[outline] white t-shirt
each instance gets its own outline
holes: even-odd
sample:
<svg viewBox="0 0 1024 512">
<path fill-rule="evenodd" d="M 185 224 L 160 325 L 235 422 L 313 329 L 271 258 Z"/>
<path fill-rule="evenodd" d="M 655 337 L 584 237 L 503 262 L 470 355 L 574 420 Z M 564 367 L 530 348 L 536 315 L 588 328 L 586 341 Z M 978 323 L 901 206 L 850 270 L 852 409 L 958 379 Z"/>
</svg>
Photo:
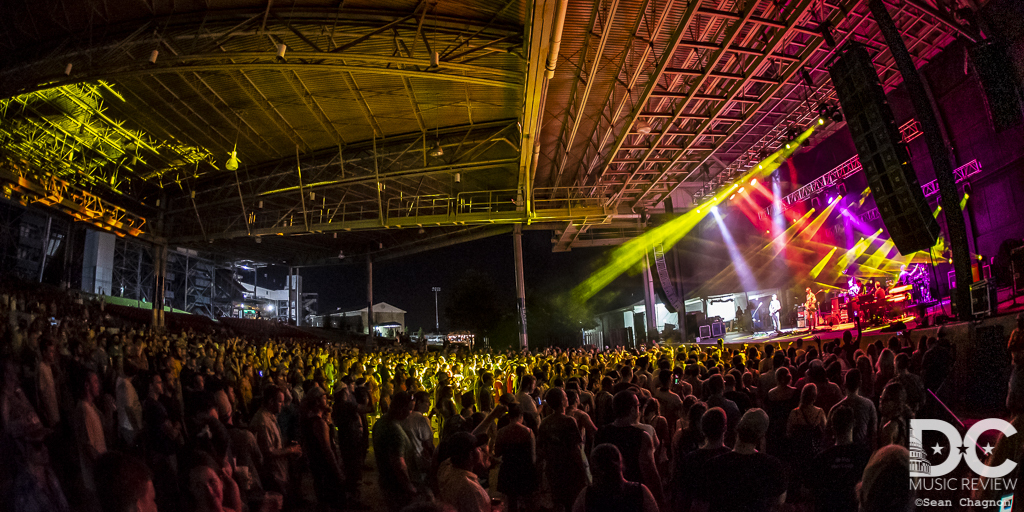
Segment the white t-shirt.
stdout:
<svg viewBox="0 0 1024 512">
<path fill-rule="evenodd" d="M 433 433 L 429 420 L 423 414 L 418 411 L 413 411 L 402 423 L 402 427 L 412 444 L 412 448 L 414 456 L 412 461 L 414 469 L 424 477 L 431 465 L 431 460 L 424 448 L 426 443 L 433 444 Z"/>
</svg>

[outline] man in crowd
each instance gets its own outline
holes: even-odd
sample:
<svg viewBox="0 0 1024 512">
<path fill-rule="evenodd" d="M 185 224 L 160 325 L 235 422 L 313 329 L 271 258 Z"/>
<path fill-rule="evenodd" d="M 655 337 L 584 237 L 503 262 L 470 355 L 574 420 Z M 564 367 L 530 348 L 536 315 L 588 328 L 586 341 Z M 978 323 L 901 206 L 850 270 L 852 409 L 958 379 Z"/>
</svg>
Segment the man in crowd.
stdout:
<svg viewBox="0 0 1024 512">
<path fill-rule="evenodd" d="M 438 470 L 439 499 L 455 508 L 455 512 L 491 512 L 491 501 L 486 491 L 479 482 L 477 473 L 489 467 L 489 458 L 485 451 L 488 441 L 487 435 L 476 436 L 466 432 L 457 432 L 447 442 L 447 450 L 450 455 L 450 459 L 442 463 Z"/>
<path fill-rule="evenodd" d="M 301 446 L 295 444 L 285 447 L 280 427 L 276 416 L 281 413 L 283 403 L 285 399 L 283 390 L 275 386 L 268 386 L 265 390 L 263 396 L 263 407 L 258 410 L 251 423 L 250 428 L 256 437 L 264 462 L 264 473 L 261 477 L 262 482 L 267 489 L 286 495 L 288 491 L 289 469 L 289 459 L 301 456 Z"/>
<path fill-rule="evenodd" d="M 877 424 L 878 420 L 875 406 L 872 401 L 860 395 L 861 381 L 862 377 L 859 369 L 853 369 L 846 373 L 844 382 L 846 393 L 845 398 L 830 410 L 829 414 L 830 418 L 828 423 L 832 423 L 831 417 L 839 407 L 848 407 L 854 415 L 854 423 L 852 431 L 852 442 L 868 448 L 873 448 L 876 440 Z"/>
<path fill-rule="evenodd" d="M 736 428 L 737 440 L 732 451 L 711 459 L 706 464 L 696 496 L 693 510 L 704 512 L 751 511 L 771 511 L 785 502 L 787 482 L 784 466 L 777 458 L 760 452 L 768 429 L 769 417 L 762 409 L 754 408 L 744 414 Z"/>
<path fill-rule="evenodd" d="M 699 449 L 684 456 L 681 462 L 676 465 L 677 471 L 672 476 L 671 486 L 672 512 L 689 512 L 694 497 L 698 491 L 697 486 L 706 467 L 708 461 L 731 450 L 725 446 L 725 437 L 727 426 L 727 419 L 726 414 L 719 406 L 706 411 L 702 417 L 700 427 L 706 442 Z"/>
<path fill-rule="evenodd" d="M 806 481 L 814 494 L 815 510 L 819 512 L 857 512 L 855 488 L 871 455 L 871 449 L 863 444 L 854 442 L 855 413 L 853 409 L 841 403 L 834 408 L 829 423 L 836 440 L 836 445 L 827 449 L 815 457 L 806 473 L 807 477 Z"/>
<path fill-rule="evenodd" d="M 545 461 L 546 475 L 552 491 L 552 495 L 556 505 L 561 507 L 565 512 L 569 512 L 579 492 L 589 483 L 586 462 L 583 456 L 583 441 L 580 428 L 575 420 L 565 414 L 567 397 L 561 388 L 551 388 L 546 395 L 547 406 L 554 411 L 542 420 L 537 435 L 537 447 L 541 458 Z"/>
<path fill-rule="evenodd" d="M 645 484 L 658 501 L 662 496 L 662 487 L 654 456 L 654 442 L 645 431 L 636 426 L 639 422 L 640 412 L 639 398 L 635 392 L 627 389 L 616 393 L 613 400 L 613 410 L 616 418 L 612 423 L 600 427 L 595 439 L 595 445 L 607 443 L 615 445 L 622 455 L 625 480 Z"/>
<path fill-rule="evenodd" d="M 408 392 L 401 391 L 393 394 L 388 410 L 373 426 L 372 431 L 374 452 L 378 471 L 378 483 L 389 512 L 397 512 L 410 503 L 418 492 L 410 476 L 407 458 L 412 451 L 412 443 L 402 427 L 402 422 L 411 414 L 414 404 Z"/>
</svg>

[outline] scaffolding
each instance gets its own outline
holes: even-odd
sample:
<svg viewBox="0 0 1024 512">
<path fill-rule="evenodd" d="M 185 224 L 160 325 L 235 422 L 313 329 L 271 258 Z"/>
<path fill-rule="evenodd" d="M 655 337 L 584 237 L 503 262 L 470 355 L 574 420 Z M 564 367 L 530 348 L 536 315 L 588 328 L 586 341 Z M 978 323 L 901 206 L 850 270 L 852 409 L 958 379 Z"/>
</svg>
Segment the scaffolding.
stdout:
<svg viewBox="0 0 1024 512">
<path fill-rule="evenodd" d="M 154 287 L 154 269 L 152 249 L 151 245 L 128 237 L 116 239 L 112 275 L 112 295 L 114 295 L 133 300 L 152 303 Z"/>
<path fill-rule="evenodd" d="M 167 305 L 190 313 L 213 317 L 214 278 L 216 266 L 213 261 L 200 257 L 197 251 L 181 248 L 174 250 L 168 250 L 167 257 L 166 287 L 165 298 Z"/>
</svg>

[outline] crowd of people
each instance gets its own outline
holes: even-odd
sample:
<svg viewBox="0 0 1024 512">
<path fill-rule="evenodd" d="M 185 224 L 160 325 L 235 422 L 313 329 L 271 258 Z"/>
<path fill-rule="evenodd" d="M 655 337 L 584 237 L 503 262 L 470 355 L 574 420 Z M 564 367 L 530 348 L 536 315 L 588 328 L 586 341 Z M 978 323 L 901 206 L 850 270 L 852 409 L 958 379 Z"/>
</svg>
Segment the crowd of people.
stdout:
<svg viewBox="0 0 1024 512">
<path fill-rule="evenodd" d="M 6 316 L 0 339 L 0 448 L 3 509 L 18 512 L 68 511 L 145 512 L 324 510 L 571 512 L 629 511 L 661 512 L 758 510 L 895 511 L 912 509 L 914 499 L 906 480 L 890 478 L 909 467 L 908 420 L 934 406 L 927 396 L 945 382 L 957 354 L 944 335 L 916 340 L 898 336 L 861 347 L 861 333 L 845 332 L 842 341 L 815 340 L 788 346 L 652 346 L 642 350 L 550 349 L 532 352 L 434 351 L 394 348 L 374 350 L 304 340 L 254 339 L 218 327 L 205 332 L 167 332 L 121 319 L 106 312 L 102 301 L 85 300 L 63 291 L 9 284 L 0 290 L 0 313 Z M 370 494 L 364 481 L 377 481 Z"/>
</svg>

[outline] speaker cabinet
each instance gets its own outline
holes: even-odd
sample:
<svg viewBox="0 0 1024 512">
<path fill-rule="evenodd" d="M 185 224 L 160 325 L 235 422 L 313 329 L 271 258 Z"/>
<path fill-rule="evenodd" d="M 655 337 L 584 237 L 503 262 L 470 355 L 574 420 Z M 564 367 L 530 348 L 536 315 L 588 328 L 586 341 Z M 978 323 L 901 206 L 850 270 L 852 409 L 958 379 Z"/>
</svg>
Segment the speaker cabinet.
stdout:
<svg viewBox="0 0 1024 512">
<path fill-rule="evenodd" d="M 861 45 L 851 45 L 829 70 L 860 159 L 881 217 L 895 245 L 901 254 L 907 255 L 934 246 L 939 233 L 939 227 L 927 204 L 892 112 L 867 50 Z"/>
</svg>

